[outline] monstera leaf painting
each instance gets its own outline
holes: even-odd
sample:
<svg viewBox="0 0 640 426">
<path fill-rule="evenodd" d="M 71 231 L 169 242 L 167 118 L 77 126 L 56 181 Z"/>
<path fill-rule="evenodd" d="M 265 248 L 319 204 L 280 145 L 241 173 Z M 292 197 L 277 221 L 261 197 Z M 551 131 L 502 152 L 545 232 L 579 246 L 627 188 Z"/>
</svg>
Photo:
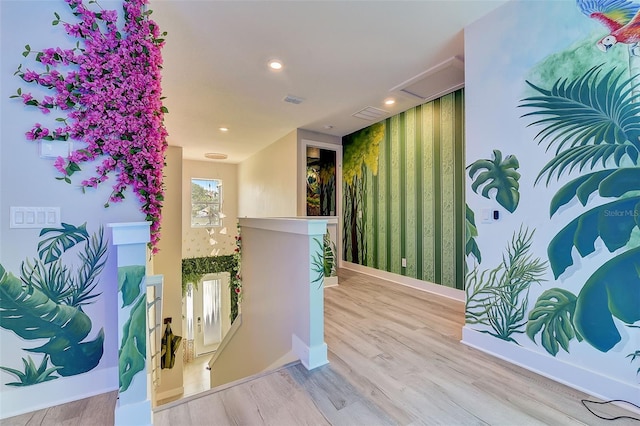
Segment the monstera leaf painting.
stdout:
<svg viewBox="0 0 640 426">
<path fill-rule="evenodd" d="M 511 213 L 515 211 L 518 205 L 520 196 L 519 191 L 519 182 L 520 174 L 515 170 L 519 168 L 519 163 L 516 157 L 512 155 L 507 156 L 503 161 L 501 150 L 493 150 L 493 160 L 485 159 L 477 160 L 468 167 L 469 171 L 469 177 L 473 179 L 472 190 L 477 193 L 482 186 L 481 194 L 486 198 L 490 198 L 492 190 L 495 190 L 495 198 L 498 203 Z"/>
<path fill-rule="evenodd" d="M 0 265 L 0 316 L 2 327 L 13 331 L 21 337 L 28 340 L 39 339 L 50 339 L 47 343 L 37 348 L 27 349 L 28 351 L 48 354 L 53 364 L 59 367 L 56 371 L 62 376 L 69 376 L 88 371 L 95 367 L 102 356 L 102 345 L 104 336 L 101 330 L 97 338 L 92 341 L 81 343 L 88 335 L 91 330 L 91 321 L 87 315 L 73 307 L 54 303 L 38 290 L 24 287 L 18 278 L 9 273 Z"/>
<path fill-rule="evenodd" d="M 93 302 L 98 295 L 94 293 L 98 277 L 106 261 L 106 243 L 103 237 L 103 230 L 91 236 L 87 233 L 85 225 L 78 227 L 64 223 L 62 228 L 44 228 L 40 234 L 44 238 L 38 246 L 38 259 L 23 262 L 19 279 L 0 265 L 0 327 L 13 332 L 22 339 L 37 341 L 39 346 L 24 348 L 27 352 L 44 354 L 39 367 L 35 367 L 35 363 L 30 357 L 22 359 L 25 372 L 4 365 L 0 368 L 18 378 L 20 385 L 36 384 L 63 376 L 71 376 L 89 371 L 97 366 L 103 354 L 104 333 L 101 329 L 91 338 L 92 322 L 88 315 L 82 311 L 82 307 Z M 74 275 L 73 269 L 63 264 L 63 254 L 76 245 L 81 245 L 78 255 L 81 263 Z M 52 367 L 47 367 L 50 360 Z"/>
</svg>

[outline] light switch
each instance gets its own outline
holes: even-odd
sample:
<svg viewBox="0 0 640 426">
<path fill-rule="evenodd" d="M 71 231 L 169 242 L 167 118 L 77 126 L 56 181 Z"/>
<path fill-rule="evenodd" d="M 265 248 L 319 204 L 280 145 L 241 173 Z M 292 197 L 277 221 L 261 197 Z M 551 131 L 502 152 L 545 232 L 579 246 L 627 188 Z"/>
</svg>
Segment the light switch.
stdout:
<svg viewBox="0 0 640 426">
<path fill-rule="evenodd" d="M 16 207 L 12 206 L 10 209 L 10 228 L 34 228 L 59 227 L 61 223 L 60 218 L 60 207 Z"/>
</svg>

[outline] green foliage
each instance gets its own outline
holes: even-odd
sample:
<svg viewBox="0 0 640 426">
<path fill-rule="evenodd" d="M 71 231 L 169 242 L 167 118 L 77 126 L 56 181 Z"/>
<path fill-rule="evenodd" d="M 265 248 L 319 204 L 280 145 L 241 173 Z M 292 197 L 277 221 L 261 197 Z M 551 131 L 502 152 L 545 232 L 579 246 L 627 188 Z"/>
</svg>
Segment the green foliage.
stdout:
<svg viewBox="0 0 640 426">
<path fill-rule="evenodd" d="M 318 283 L 318 289 L 322 286 L 324 281 L 325 273 L 324 247 L 322 242 L 318 238 L 314 238 L 313 240 L 317 246 L 313 253 L 311 253 L 311 272 L 315 272 L 315 278 L 311 281 L 311 285 L 312 284 Z"/>
<path fill-rule="evenodd" d="M 553 288 L 543 292 L 536 302 L 534 308 L 529 314 L 529 320 L 526 327 L 526 333 L 531 340 L 535 342 L 535 336 L 541 332 L 540 342 L 547 352 L 554 356 L 558 353 L 560 346 L 569 353 L 569 343 L 574 337 L 581 341 L 582 338 L 573 325 L 573 320 L 577 298 L 574 294 L 566 290 L 557 288 Z"/>
<path fill-rule="evenodd" d="M 586 208 L 593 193 L 606 200 L 575 217 L 555 235 L 548 247 L 549 260 L 555 277 L 560 277 L 573 263 L 573 247 L 582 258 L 596 252 L 596 240 L 601 240 L 609 252 L 621 251 L 598 268 L 585 282 L 574 302 L 572 294 L 560 289 L 552 289 L 542 294 L 531 314 L 527 333 L 532 340 L 541 332 L 541 343 L 550 354 L 555 355 L 561 347 L 567 351 L 571 338 L 583 339 L 596 349 L 605 352 L 612 348 L 622 339 L 614 318 L 630 326 L 640 319 L 638 304 L 640 297 L 640 248 L 632 238 L 640 224 L 640 169 L 637 164 L 640 147 L 640 100 L 634 78 L 623 78 L 627 70 L 618 71 L 614 68 L 604 72 L 603 65 L 597 65 L 578 77 L 560 78 L 547 90 L 527 82 L 538 94 L 524 99 L 521 106 L 535 109 L 523 116 L 537 118 L 531 125 L 539 125 L 543 127 L 536 137 L 540 143 L 546 142 L 547 150 L 555 147 L 555 157 L 546 164 L 537 177 L 536 184 L 545 174 L 547 186 L 554 175 L 559 179 L 565 173 L 579 172 L 583 174 L 568 182 L 558 190 L 550 204 L 550 216 L 555 215 L 561 207 L 576 199 Z"/>
<path fill-rule="evenodd" d="M 324 258 L 323 262 L 324 268 L 324 277 L 331 277 L 337 275 L 336 248 L 335 244 L 331 239 L 329 232 L 326 232 L 323 239 L 323 246 Z"/>
<path fill-rule="evenodd" d="M 618 255 L 604 264 L 593 273 L 581 290 L 578 296 L 574 320 L 575 328 L 585 340 L 593 347 L 603 352 L 610 350 L 622 339 L 614 321 L 614 317 L 626 324 L 631 325 L 640 320 L 640 312 L 638 301 L 640 301 L 640 247 L 636 247 Z"/>
<path fill-rule="evenodd" d="M 466 324 L 479 324 L 487 326 L 492 330 L 479 330 L 501 339 L 517 343 L 511 336 L 515 333 L 524 333 L 522 329 L 526 323 L 525 316 L 528 306 L 528 293 L 531 283 L 542 283 L 547 264 L 538 258 L 534 258 L 530 253 L 534 231 L 530 232 L 521 228 L 513 236 L 500 265 L 492 270 L 486 270 L 479 272 L 477 268 L 468 273 L 466 291 L 467 298 L 466 311 Z"/>
<path fill-rule="evenodd" d="M 572 247 L 576 248 L 581 257 L 585 257 L 595 251 L 595 241 L 600 238 L 610 252 L 614 251 L 625 246 L 630 240 L 633 229 L 638 226 L 638 221 L 640 214 L 640 195 L 627 198 L 621 198 L 611 202 L 597 206 L 585 212 L 570 222 L 557 233 L 549 244 L 548 253 L 554 275 L 557 279 L 567 268 L 573 264 L 572 254 Z"/>
<path fill-rule="evenodd" d="M 469 177 L 474 180 L 471 187 L 473 191 L 477 193 L 479 188 L 483 186 L 481 194 L 486 198 L 490 198 L 490 191 L 496 189 L 495 198 L 498 203 L 513 214 L 519 203 L 519 182 L 520 174 L 516 171 L 519 167 L 519 163 L 517 159 L 514 155 L 509 155 L 503 160 L 501 150 L 493 150 L 493 160 L 485 159 L 476 160 L 468 167 L 469 173 Z"/>
<path fill-rule="evenodd" d="M 135 375 L 145 369 L 146 355 L 146 297 L 139 297 L 131 311 L 130 317 L 126 322 L 123 328 L 123 335 L 118 359 L 120 376 L 119 379 L 120 392 L 125 392 L 129 387 Z"/>
<path fill-rule="evenodd" d="M 240 286 L 240 259 L 239 252 L 234 255 L 229 255 L 202 257 L 182 259 L 182 295 L 185 296 L 188 290 L 189 283 L 197 287 L 198 284 L 203 276 L 209 273 L 229 272 L 230 276 L 231 300 L 231 321 L 235 320 L 238 314 L 239 294 L 234 290 Z M 238 236 L 237 238 L 238 250 L 240 250 L 240 241 Z"/>
<path fill-rule="evenodd" d="M 18 378 L 20 382 L 12 382 L 6 383 L 6 385 L 19 387 L 32 385 L 52 380 L 59 378 L 60 377 L 51 375 L 57 371 L 58 367 L 47 368 L 49 360 L 48 355 L 45 355 L 39 367 L 36 367 L 34 362 L 30 356 L 26 357 L 29 359 L 22 358 L 24 368 L 24 372 L 19 370 L 0 366 L 0 369 L 12 374 Z"/>
<path fill-rule="evenodd" d="M 38 254 L 45 264 L 56 260 L 66 251 L 75 245 L 89 239 L 89 236 L 86 230 L 86 223 L 78 227 L 69 224 L 63 223 L 61 228 L 45 228 L 41 230 L 40 235 L 41 237 L 49 233 L 58 234 L 42 240 L 38 243 Z"/>
<path fill-rule="evenodd" d="M 123 303 L 123 307 L 131 305 L 137 299 L 141 292 L 141 283 L 146 274 L 146 269 L 145 265 L 133 265 L 129 266 L 123 266 L 118 268 L 118 290 L 122 295 Z"/>
<path fill-rule="evenodd" d="M 475 222 L 475 216 L 473 211 L 466 203 L 465 226 L 465 256 L 469 256 L 471 253 L 475 257 L 478 263 L 481 263 L 481 254 L 479 248 L 475 239 L 478 235 L 477 228 Z M 465 266 L 468 271 L 468 267 L 465 263 Z"/>
<path fill-rule="evenodd" d="M 559 177 L 566 171 L 572 171 L 576 166 L 580 170 L 587 166 L 592 169 L 600 161 L 604 166 L 610 158 L 618 167 L 623 157 L 628 157 L 632 162 L 636 163 L 640 146 L 640 121 L 637 117 L 640 113 L 640 103 L 634 101 L 639 97 L 633 94 L 633 79 L 621 80 L 625 70 L 614 75 L 615 69 L 609 71 L 600 78 L 603 65 L 592 68 L 580 77 L 573 80 L 564 78 L 557 80 L 550 91 L 526 81 L 539 95 L 523 99 L 520 107 L 535 108 L 522 116 L 537 118 L 528 126 L 539 125 L 544 127 L 536 136 L 540 143 L 547 140 L 547 150 L 556 145 L 555 157 L 540 171 L 536 183 L 547 173 L 547 185 L 554 174 Z"/>
<path fill-rule="evenodd" d="M 637 359 L 639 359 L 640 361 L 640 350 L 636 350 L 636 351 L 626 356 L 627 358 L 631 358 L 631 362 L 633 362 Z M 640 374 L 640 368 L 638 368 L 636 373 L 639 374 Z"/>
<path fill-rule="evenodd" d="M 343 180 L 346 185 L 351 185 L 355 179 L 362 177 L 364 167 L 369 168 L 374 176 L 377 175 L 378 167 L 378 154 L 379 146 L 384 137 L 385 131 L 385 122 L 379 122 L 349 135 L 345 136 L 343 140 L 344 151 L 343 154 Z"/>
<path fill-rule="evenodd" d="M 100 295 L 93 292 L 98 283 L 97 279 L 106 264 L 107 243 L 104 237 L 104 231 L 102 226 L 98 233 L 84 240 L 85 244 L 84 251 L 79 251 L 78 255 L 80 267 L 75 275 L 64 264 L 59 255 L 53 260 L 46 262 L 51 252 L 50 248 L 43 248 L 40 253 L 41 259 L 27 260 L 22 263 L 20 278 L 27 285 L 38 289 L 54 302 L 80 308 L 87 304 Z M 48 228 L 42 231 L 41 235 L 51 232 L 59 232 L 59 229 Z M 61 241 L 60 237 L 47 240 L 51 242 Z M 62 224 L 67 229 L 75 228 L 70 225 Z M 67 246 L 66 250 L 72 247 L 75 243 Z"/>
<path fill-rule="evenodd" d="M 630 326 L 640 320 L 640 310 L 637 305 L 640 298 L 640 246 L 619 255 L 604 264 L 589 278 L 577 296 L 563 289 L 553 288 L 544 292 L 539 298 L 529 316 L 527 327 L 527 334 L 535 342 L 535 335 L 541 332 L 541 343 L 548 352 L 555 356 L 559 349 L 558 344 L 568 353 L 570 341 L 575 337 L 580 341 L 584 340 L 597 349 L 603 352 L 610 350 L 622 339 L 614 321 L 614 317 Z"/>
<path fill-rule="evenodd" d="M 198 283 L 205 274 L 212 273 L 229 272 L 233 279 L 234 273 L 234 269 L 236 262 L 233 255 L 224 255 L 220 256 L 213 256 L 193 258 L 182 259 L 182 290 L 183 296 L 186 295 L 189 283 L 197 287 Z"/>
<path fill-rule="evenodd" d="M 102 329 L 94 341 L 82 342 L 88 335 L 92 327 L 90 318 L 77 308 L 54 302 L 38 289 L 32 286 L 25 285 L 16 277 L 9 273 L 0 264 L 0 323 L 3 328 L 13 331 L 22 338 L 27 340 L 42 339 L 49 339 L 48 342 L 39 347 L 26 350 L 33 352 L 49 354 L 52 364 L 59 367 L 58 373 L 63 376 L 68 376 L 88 371 L 94 368 L 98 363 L 102 355 L 103 334 Z"/>
<path fill-rule="evenodd" d="M 385 136 L 386 126 L 384 122 L 379 122 L 343 138 L 343 169 L 344 201 L 343 210 L 344 214 L 343 237 L 344 259 L 359 264 L 366 258 L 365 225 L 362 215 L 365 174 L 367 167 L 375 177 L 378 172 L 379 147 Z"/>
</svg>

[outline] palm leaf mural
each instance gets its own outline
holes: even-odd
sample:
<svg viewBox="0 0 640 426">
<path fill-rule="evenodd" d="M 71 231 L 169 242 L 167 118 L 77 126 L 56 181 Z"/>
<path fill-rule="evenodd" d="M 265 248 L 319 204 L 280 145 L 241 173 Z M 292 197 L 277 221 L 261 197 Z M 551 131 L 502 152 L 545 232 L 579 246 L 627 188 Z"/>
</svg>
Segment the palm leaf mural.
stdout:
<svg viewBox="0 0 640 426">
<path fill-rule="evenodd" d="M 3 328 L 13 331 L 19 336 L 26 340 L 45 339 L 50 340 L 38 348 L 25 349 L 31 352 L 44 353 L 50 356 L 52 364 L 59 367 L 58 373 L 63 376 L 68 376 L 91 370 L 97 365 L 102 355 L 104 335 L 102 329 L 93 341 L 81 342 L 88 336 L 92 327 L 90 318 L 77 308 L 54 302 L 38 289 L 30 286 L 24 286 L 18 278 L 9 273 L 0 264 L 0 323 Z"/>
<path fill-rule="evenodd" d="M 38 245 L 38 259 L 23 261 L 19 278 L 8 272 L 0 264 L 0 326 L 13 332 L 23 339 L 39 341 L 40 346 L 23 349 L 28 352 L 45 354 L 38 369 L 31 358 L 23 359 L 25 371 L 17 375 L 18 370 L 5 367 L 0 368 L 17 376 L 24 386 L 54 379 L 54 371 L 61 376 L 71 376 L 89 371 L 97 366 L 103 354 L 104 331 L 100 329 L 93 340 L 86 340 L 92 329 L 91 319 L 82 311 L 82 307 L 94 301 L 100 295 L 95 293 L 98 277 L 106 262 L 107 248 L 102 226 L 97 234 L 89 235 L 84 224 L 78 227 L 63 223 L 61 228 L 44 228 L 39 235 L 45 238 Z M 77 273 L 63 263 L 63 254 L 74 247 L 78 247 L 77 254 L 80 264 Z M 49 360 L 53 366 L 47 369 Z"/>
<path fill-rule="evenodd" d="M 318 289 L 323 285 L 325 274 L 324 246 L 318 238 L 314 238 L 313 240 L 317 246 L 313 253 L 311 253 L 311 272 L 315 273 L 315 278 L 310 282 L 313 284 L 318 283 Z"/>
<path fill-rule="evenodd" d="M 539 125 L 544 127 L 536 136 L 540 144 L 546 140 L 548 150 L 555 146 L 556 157 L 543 168 L 536 181 L 540 180 L 544 174 L 548 174 L 547 185 L 554 173 L 559 177 L 569 167 L 584 167 L 589 161 L 591 169 L 598 160 L 605 162 L 612 157 L 618 166 L 623 156 L 628 156 L 635 164 L 640 146 L 640 103 L 634 101 L 639 97 L 632 93 L 633 79 L 622 80 L 623 71 L 616 74 L 613 68 L 601 77 L 603 64 L 589 70 L 583 75 L 573 81 L 561 79 L 554 84 L 551 90 L 545 90 L 528 81 L 526 83 L 541 95 L 524 98 L 520 106 L 535 109 L 521 116 L 537 118 L 527 126 Z M 570 149 L 584 146 L 583 151 Z M 607 147 L 606 145 L 621 145 L 621 147 Z M 600 150 L 594 146 L 605 144 Z"/>
<path fill-rule="evenodd" d="M 324 276 L 328 277 L 337 276 L 336 246 L 331 239 L 329 232 L 326 232 L 323 239 L 324 265 Z"/>
<path fill-rule="evenodd" d="M 637 163 L 640 146 L 640 104 L 633 78 L 624 79 L 625 70 L 618 72 L 614 69 L 604 72 L 601 64 L 572 80 L 558 79 L 550 91 L 527 82 L 539 95 L 523 99 L 521 106 L 535 109 L 522 117 L 536 117 L 530 125 L 540 125 L 543 129 L 537 134 L 538 143 L 546 142 L 548 150 L 555 146 L 555 157 L 546 164 L 536 179 L 536 184 L 546 175 L 546 185 L 555 175 L 558 179 L 566 173 L 582 173 L 558 189 L 550 204 L 550 217 L 556 215 L 562 207 L 577 199 L 583 207 L 596 203 L 591 195 L 598 195 L 597 204 L 572 219 L 553 237 L 548 247 L 549 262 L 555 277 L 559 279 L 573 263 L 573 248 L 582 258 L 596 252 L 597 241 L 601 241 L 609 252 L 620 252 L 600 266 L 586 281 L 577 296 L 563 289 L 553 288 L 546 291 L 540 296 L 529 316 L 527 334 L 533 341 L 540 334 L 540 342 L 549 353 L 555 356 L 560 348 L 569 351 L 569 342 L 574 338 L 585 341 L 602 352 L 609 351 L 622 339 L 614 318 L 629 326 L 640 320 L 637 302 L 640 298 L 640 247 L 630 238 L 640 225 L 640 168 Z"/>
<path fill-rule="evenodd" d="M 474 192 L 478 193 L 479 188 L 482 187 L 481 195 L 487 198 L 491 197 L 490 191 L 495 190 L 495 198 L 498 203 L 513 214 L 519 203 L 519 182 L 520 174 L 516 171 L 519 167 L 519 162 L 515 156 L 509 155 L 503 160 L 501 150 L 493 150 L 493 159 L 483 159 L 477 160 L 471 164 L 468 168 L 469 177 L 474 180 L 471 187 Z"/>
<path fill-rule="evenodd" d="M 27 359 L 22 358 L 24 368 L 24 372 L 19 370 L 0 366 L 0 369 L 5 371 L 15 376 L 19 379 L 19 382 L 10 382 L 5 384 L 8 386 L 27 386 L 45 382 L 59 378 L 60 377 L 51 375 L 57 371 L 59 367 L 54 367 L 48 368 L 49 357 L 46 354 L 41 362 L 40 366 L 36 367 L 35 363 L 29 355 Z"/>
<path fill-rule="evenodd" d="M 506 341 L 518 343 L 511 335 L 517 333 L 523 333 L 526 322 L 525 314 L 528 308 L 528 293 L 531 284 L 541 282 L 547 266 L 541 259 L 533 257 L 530 253 L 534 232 L 522 228 L 514 234 L 500 265 L 493 269 L 480 272 L 476 268 L 468 274 L 466 292 L 466 323 L 488 326 L 489 330 L 478 330 Z"/>
</svg>

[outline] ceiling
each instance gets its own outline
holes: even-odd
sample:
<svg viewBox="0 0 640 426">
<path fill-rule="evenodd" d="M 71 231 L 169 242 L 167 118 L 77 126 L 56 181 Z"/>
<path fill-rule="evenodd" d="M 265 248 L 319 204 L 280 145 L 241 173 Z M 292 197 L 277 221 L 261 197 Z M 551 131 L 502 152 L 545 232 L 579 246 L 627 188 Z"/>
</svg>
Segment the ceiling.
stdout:
<svg viewBox="0 0 640 426">
<path fill-rule="evenodd" d="M 374 123 L 352 115 L 364 108 L 373 107 L 385 111 L 388 117 L 426 101 L 392 89 L 454 57 L 464 58 L 463 28 L 506 1 L 471 0 L 423 1 L 273 1 L 151 0 L 152 17 L 163 31 L 168 32 L 164 49 L 163 89 L 164 103 L 170 112 L 165 116 L 169 145 L 182 146 L 185 159 L 205 160 L 204 154 L 212 152 L 228 154 L 227 162 L 238 163 L 297 128 L 338 136 L 343 136 Z M 267 65 L 272 58 L 280 59 L 285 67 L 279 71 L 270 70 Z M 286 96 L 301 98 L 302 102 L 297 104 L 283 101 Z M 382 102 L 390 96 L 397 102 L 389 107 Z M 222 126 L 229 129 L 226 133 L 219 130 Z"/>
</svg>

